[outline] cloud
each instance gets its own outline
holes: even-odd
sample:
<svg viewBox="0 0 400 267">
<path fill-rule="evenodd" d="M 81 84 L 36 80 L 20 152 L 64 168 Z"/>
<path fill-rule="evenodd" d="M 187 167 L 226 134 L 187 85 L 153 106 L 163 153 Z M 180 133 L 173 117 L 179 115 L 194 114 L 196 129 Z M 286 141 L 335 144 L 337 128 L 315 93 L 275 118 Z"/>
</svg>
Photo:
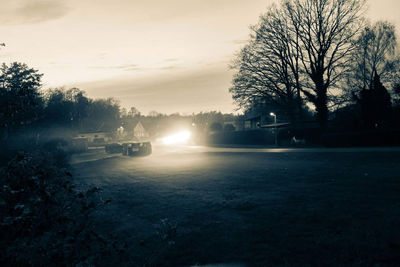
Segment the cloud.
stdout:
<svg viewBox="0 0 400 267">
<path fill-rule="evenodd" d="M 88 68 L 95 69 L 114 69 L 128 71 L 138 70 L 142 70 L 145 68 L 142 68 L 135 64 L 123 64 L 125 65 L 108 66 L 91 66 Z"/>
<path fill-rule="evenodd" d="M 162 61 L 163 62 L 176 62 L 180 60 L 177 58 L 168 58 Z"/>
<path fill-rule="evenodd" d="M 181 69 L 182 67 L 178 65 L 170 65 L 158 67 L 140 67 L 139 65 L 133 64 L 122 64 L 124 65 L 104 66 L 91 66 L 88 68 L 95 69 L 103 69 L 116 70 L 120 70 L 128 72 L 135 71 L 145 71 L 164 70 L 172 70 Z"/>
<path fill-rule="evenodd" d="M 186 113 L 215 110 L 220 110 L 223 112 L 232 112 L 234 108 L 232 98 L 228 91 L 233 72 L 228 71 L 226 65 L 220 64 L 209 68 L 201 68 L 189 71 L 184 71 L 178 74 L 161 74 L 150 78 L 119 80 L 115 79 L 104 81 L 91 82 L 73 85 L 86 91 L 92 97 L 113 97 L 121 100 L 121 104 L 125 107 L 135 106 L 141 111 L 145 113 L 151 110 L 156 110 L 160 112 L 167 113 L 181 112 Z"/>
<path fill-rule="evenodd" d="M 14 1 L 16 2 L 8 1 L 10 3 L 2 4 L 2 8 L 0 11 L 0 23 L 4 25 L 34 24 L 57 19 L 62 17 L 66 15 L 70 10 L 62 1 L 54 0 L 25 0 L 23 1 Z"/>
</svg>

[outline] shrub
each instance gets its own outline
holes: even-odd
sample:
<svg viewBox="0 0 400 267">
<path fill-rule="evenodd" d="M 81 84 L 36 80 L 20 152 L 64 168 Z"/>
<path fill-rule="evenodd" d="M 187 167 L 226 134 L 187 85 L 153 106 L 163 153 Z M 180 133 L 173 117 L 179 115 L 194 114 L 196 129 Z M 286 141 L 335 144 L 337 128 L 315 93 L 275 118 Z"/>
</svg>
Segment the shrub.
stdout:
<svg viewBox="0 0 400 267">
<path fill-rule="evenodd" d="M 210 127 L 209 128 L 211 132 L 219 132 L 223 130 L 223 128 L 221 124 L 222 123 L 214 122 L 210 125 Z"/>
<path fill-rule="evenodd" d="M 324 146 L 331 147 L 349 147 L 372 146 L 387 146 L 400 145 L 400 132 L 398 129 L 397 131 L 393 130 L 392 131 L 386 130 L 371 130 L 367 131 L 358 131 L 335 133 L 329 133 L 322 136 L 322 141 Z"/>
<path fill-rule="evenodd" d="M 71 154 L 71 146 L 69 142 L 64 139 L 60 138 L 54 138 L 56 139 L 51 139 L 45 142 L 41 145 L 41 150 L 50 153 L 53 159 L 53 163 L 57 165 L 55 166 L 61 167 L 65 167 L 65 164 L 69 161 Z"/>
<path fill-rule="evenodd" d="M 94 231 L 89 216 L 94 209 L 103 203 L 99 202 L 96 197 L 97 187 L 83 193 L 76 191 L 72 183 L 72 175 L 64 168 L 59 167 L 49 152 L 25 153 L 21 152 L 9 162 L 7 166 L 0 170 L 0 231 L 2 235 L 0 242 L 0 265 L 5 266 L 36 265 L 73 265 L 81 263 L 90 264 L 95 264 L 98 259 L 112 253 L 118 253 L 122 252 L 106 238 L 101 236 Z"/>
<path fill-rule="evenodd" d="M 236 129 L 234 125 L 230 123 L 229 123 L 225 125 L 224 126 L 224 131 L 235 131 Z"/>
<path fill-rule="evenodd" d="M 226 132 L 228 131 L 220 132 L 216 132 L 209 135 L 207 140 L 208 144 L 227 144 L 250 145 L 271 145 L 275 143 L 274 135 L 270 131 L 260 130 L 251 130 L 247 131 L 238 131 Z"/>
</svg>

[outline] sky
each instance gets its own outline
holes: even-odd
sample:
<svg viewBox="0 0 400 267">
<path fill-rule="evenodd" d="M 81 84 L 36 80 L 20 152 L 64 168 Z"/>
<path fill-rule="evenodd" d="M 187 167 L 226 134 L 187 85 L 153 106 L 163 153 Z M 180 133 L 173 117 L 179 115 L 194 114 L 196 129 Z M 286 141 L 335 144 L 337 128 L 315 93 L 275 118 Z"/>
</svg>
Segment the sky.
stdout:
<svg viewBox="0 0 400 267">
<path fill-rule="evenodd" d="M 43 73 L 44 88 L 59 87 L 77 87 L 86 91 L 89 97 L 96 98 L 112 97 L 120 101 L 122 107 L 128 108 L 134 106 L 144 114 L 154 110 L 167 114 L 174 113 L 188 114 L 214 110 L 228 113 L 234 112 L 236 108 L 229 92 L 233 72 L 229 69 L 229 65 L 236 54 L 248 39 L 250 25 L 257 23 L 259 15 L 263 13 L 269 5 L 279 0 L 102 0 L 0 0 L 0 43 L 6 43 L 6 47 L 0 47 L 0 62 L 23 62 Z M 387 20 L 395 24 L 399 34 L 400 26 L 400 0 L 369 0 L 369 10 L 366 16 L 372 20 Z"/>
</svg>

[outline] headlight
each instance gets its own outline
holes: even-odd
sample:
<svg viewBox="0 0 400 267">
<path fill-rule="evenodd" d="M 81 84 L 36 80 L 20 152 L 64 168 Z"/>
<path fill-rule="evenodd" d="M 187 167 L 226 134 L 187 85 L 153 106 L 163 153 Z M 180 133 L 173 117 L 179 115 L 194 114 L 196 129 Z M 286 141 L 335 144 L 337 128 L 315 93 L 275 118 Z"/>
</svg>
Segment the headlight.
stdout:
<svg viewBox="0 0 400 267">
<path fill-rule="evenodd" d="M 189 140 L 191 136 L 191 132 L 189 131 L 182 131 L 172 135 L 162 138 L 162 142 L 167 145 L 178 144 L 186 144 Z"/>
</svg>

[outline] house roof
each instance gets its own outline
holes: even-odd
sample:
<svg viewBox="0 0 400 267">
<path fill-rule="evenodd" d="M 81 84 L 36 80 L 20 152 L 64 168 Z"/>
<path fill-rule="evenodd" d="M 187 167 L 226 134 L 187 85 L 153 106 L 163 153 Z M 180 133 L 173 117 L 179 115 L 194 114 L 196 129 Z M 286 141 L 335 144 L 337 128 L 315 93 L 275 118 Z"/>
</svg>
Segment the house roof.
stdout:
<svg viewBox="0 0 400 267">
<path fill-rule="evenodd" d="M 137 131 L 146 132 L 146 131 L 141 122 L 139 121 L 134 128 L 135 133 Z"/>
</svg>

